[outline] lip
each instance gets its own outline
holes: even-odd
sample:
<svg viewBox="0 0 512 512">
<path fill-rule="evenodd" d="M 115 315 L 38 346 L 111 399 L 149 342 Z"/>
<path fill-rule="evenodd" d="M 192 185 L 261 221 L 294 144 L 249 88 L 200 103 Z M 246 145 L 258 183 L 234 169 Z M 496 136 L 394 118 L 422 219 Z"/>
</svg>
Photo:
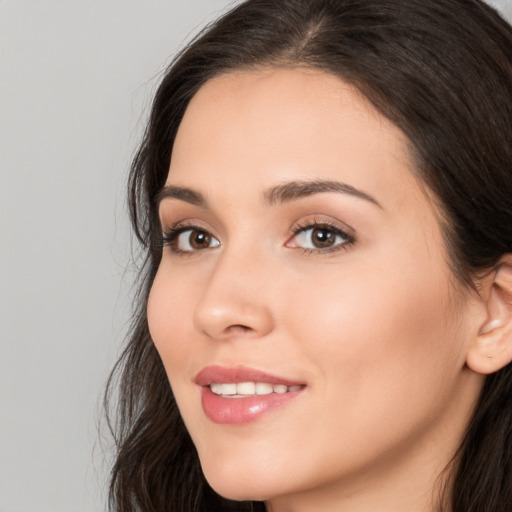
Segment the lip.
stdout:
<svg viewBox="0 0 512 512">
<path fill-rule="evenodd" d="M 304 383 L 283 378 L 254 369 L 245 367 L 236 367 L 230 368 L 214 365 L 203 368 L 195 377 L 194 382 L 201 387 L 201 405 L 206 416 L 214 423 L 240 425 L 253 422 L 269 412 L 287 405 L 303 392 L 305 387 Z M 288 386 L 301 386 L 301 389 L 281 394 L 273 393 L 266 395 L 258 395 L 241 398 L 226 398 L 212 392 L 209 386 L 213 383 L 240 383 L 243 382 L 263 382 L 275 385 L 280 384 Z"/>
<path fill-rule="evenodd" d="M 281 384 L 289 386 L 304 385 L 304 383 L 283 378 L 255 369 L 241 366 L 239 367 L 225 367 L 218 365 L 212 365 L 206 367 L 199 372 L 193 381 L 200 386 L 208 386 L 213 383 L 230 383 L 253 382 L 263 382 L 275 385 Z"/>
</svg>

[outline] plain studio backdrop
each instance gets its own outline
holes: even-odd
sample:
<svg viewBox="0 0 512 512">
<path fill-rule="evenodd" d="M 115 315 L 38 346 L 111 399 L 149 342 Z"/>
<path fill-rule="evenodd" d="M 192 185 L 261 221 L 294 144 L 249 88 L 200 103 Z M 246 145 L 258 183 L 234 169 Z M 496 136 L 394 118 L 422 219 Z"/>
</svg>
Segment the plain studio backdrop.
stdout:
<svg viewBox="0 0 512 512">
<path fill-rule="evenodd" d="M 120 350 L 129 317 L 129 292 L 133 274 L 128 223 L 124 198 L 126 173 L 146 119 L 149 103 L 162 70 L 182 44 L 211 18 L 235 3 L 223 0 L 0 0 L 0 499 L 0 512 L 99 512 L 105 510 L 109 451 L 99 444 L 100 432 L 107 433 L 101 422 L 101 396 L 110 368 Z M 512 0 L 497 0 L 493 3 L 512 19 Z"/>
</svg>

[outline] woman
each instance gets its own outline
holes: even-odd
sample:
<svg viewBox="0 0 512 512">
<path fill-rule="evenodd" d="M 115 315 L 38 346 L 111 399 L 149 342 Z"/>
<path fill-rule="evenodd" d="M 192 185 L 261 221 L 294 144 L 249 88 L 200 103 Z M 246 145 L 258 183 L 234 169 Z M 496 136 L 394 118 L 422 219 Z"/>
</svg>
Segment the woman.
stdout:
<svg viewBox="0 0 512 512">
<path fill-rule="evenodd" d="M 130 204 L 134 229 L 146 252 L 137 315 L 126 351 L 118 364 L 120 395 L 117 434 L 118 450 L 111 486 L 111 507 L 120 511 L 213 511 L 228 510 L 315 511 L 510 511 L 512 507 L 512 214 L 512 30 L 495 12 L 477 0 L 249 0 L 231 11 L 201 34 L 172 64 L 157 91 L 147 132 L 133 164 L 130 182 Z"/>
</svg>

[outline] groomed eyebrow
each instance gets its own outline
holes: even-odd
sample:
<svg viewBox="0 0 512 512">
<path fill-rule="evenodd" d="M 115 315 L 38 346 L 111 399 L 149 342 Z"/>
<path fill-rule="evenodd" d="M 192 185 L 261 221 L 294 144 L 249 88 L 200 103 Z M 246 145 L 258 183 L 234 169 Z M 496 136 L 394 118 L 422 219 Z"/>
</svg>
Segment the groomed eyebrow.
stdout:
<svg viewBox="0 0 512 512">
<path fill-rule="evenodd" d="M 288 182 L 272 188 L 265 193 L 265 198 L 266 202 L 272 205 L 278 203 L 288 202 L 319 193 L 332 192 L 347 194 L 370 202 L 382 209 L 380 203 L 372 196 L 350 185 L 341 182 L 335 181 L 313 180 L 315 181 L 296 181 Z"/>
<path fill-rule="evenodd" d="M 193 205 L 198 206 L 205 208 L 207 207 L 207 202 L 202 194 L 192 189 L 185 187 L 180 187 L 176 186 L 168 185 L 161 190 L 156 197 L 156 201 L 157 207 L 163 199 L 171 198 L 176 199 L 187 202 Z"/>
<path fill-rule="evenodd" d="M 333 192 L 347 194 L 367 201 L 381 208 L 380 203 L 372 196 L 350 185 L 340 182 L 334 181 L 315 180 L 311 181 L 295 181 L 289 182 L 273 187 L 264 193 L 264 201 L 270 205 L 292 201 L 320 193 Z M 189 188 L 171 185 L 166 185 L 159 193 L 155 199 L 158 206 L 162 200 L 169 198 L 177 199 L 200 207 L 207 208 L 208 204 L 204 196 L 199 192 Z"/>
</svg>

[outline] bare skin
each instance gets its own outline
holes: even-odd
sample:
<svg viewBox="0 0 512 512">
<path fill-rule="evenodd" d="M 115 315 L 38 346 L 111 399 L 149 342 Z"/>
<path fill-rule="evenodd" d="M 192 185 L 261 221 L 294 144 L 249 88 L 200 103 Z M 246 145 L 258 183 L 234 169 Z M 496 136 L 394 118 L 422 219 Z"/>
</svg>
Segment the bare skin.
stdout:
<svg viewBox="0 0 512 512">
<path fill-rule="evenodd" d="M 150 295 L 148 317 L 152 337 L 164 363 L 178 406 L 198 451 L 206 478 L 219 494 L 235 500 L 265 500 L 271 512 L 432 512 L 436 506 L 437 480 L 457 448 L 482 386 L 485 371 L 468 368 L 468 354 L 474 354 L 473 341 L 489 317 L 481 297 L 458 286 L 451 275 L 436 212 L 411 170 L 404 135 L 372 107 L 359 93 L 336 77 L 318 71 L 273 69 L 229 74 L 211 80 L 194 96 L 179 127 L 166 186 L 175 187 L 159 204 L 163 231 L 180 230 L 163 250 L 162 260 Z M 205 415 L 195 377 L 207 365 L 254 368 L 304 385 L 296 398 L 252 421 L 237 425 L 215 423 Z"/>
</svg>

